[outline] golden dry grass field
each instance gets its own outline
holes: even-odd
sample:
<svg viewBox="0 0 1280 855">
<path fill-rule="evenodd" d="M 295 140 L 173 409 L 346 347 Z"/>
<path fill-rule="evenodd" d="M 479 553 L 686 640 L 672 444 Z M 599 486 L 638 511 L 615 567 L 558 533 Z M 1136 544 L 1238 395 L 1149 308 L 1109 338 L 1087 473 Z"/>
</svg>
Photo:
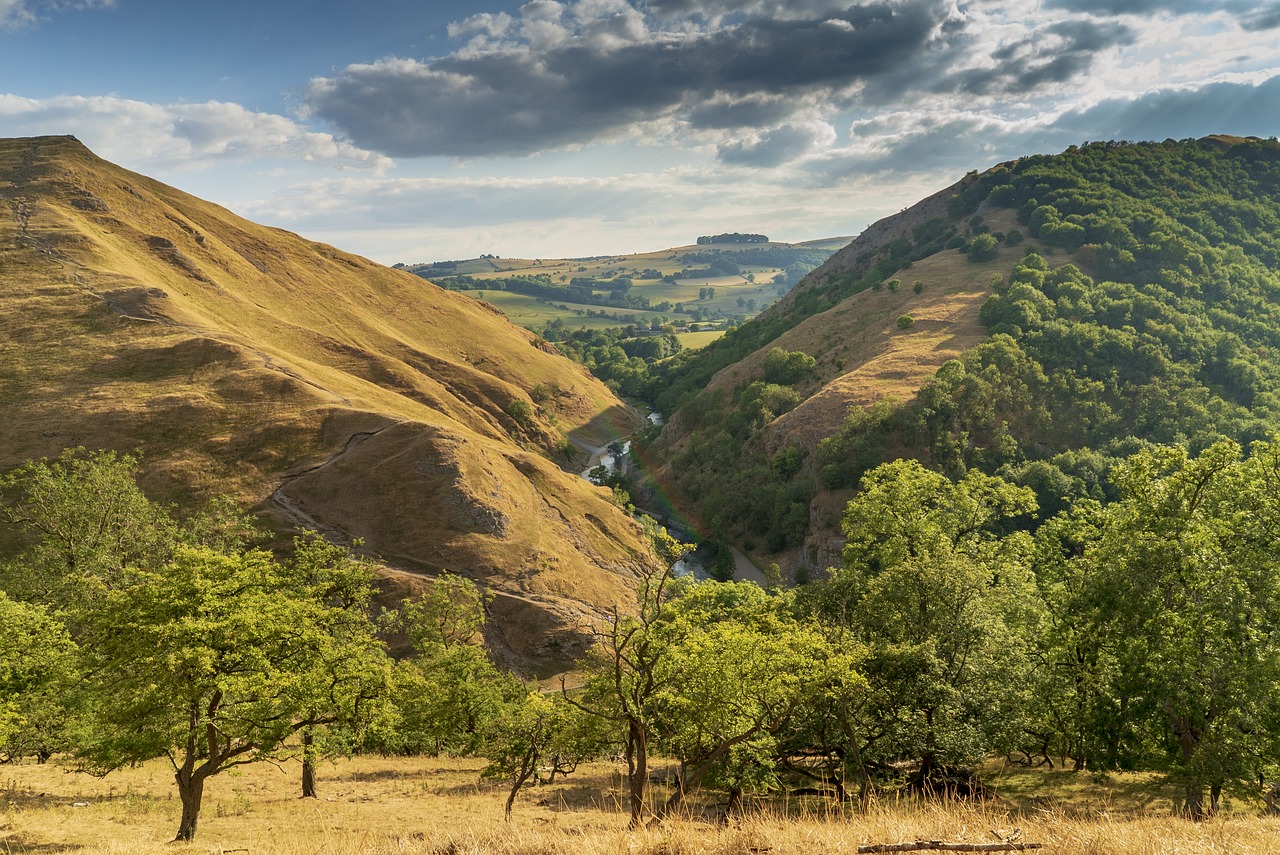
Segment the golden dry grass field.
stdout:
<svg viewBox="0 0 1280 855">
<path fill-rule="evenodd" d="M 558 783 L 522 791 L 509 826 L 502 821 L 503 787 L 479 781 L 482 761 L 371 757 L 322 765 L 318 800 L 297 799 L 298 766 L 261 764 L 211 780 L 195 842 L 171 844 L 180 811 L 168 766 L 157 762 L 99 779 L 49 766 L 0 766 L 0 852 L 111 855 L 173 851 L 291 855 L 306 853 L 443 853 L 675 855 L 855 853 L 859 845 L 918 840 L 990 843 L 1021 828 L 1019 841 L 1043 843 L 1042 852 L 1141 855 L 1280 852 L 1280 819 L 1259 817 L 1250 805 L 1232 804 L 1221 818 L 1197 825 L 1171 816 L 1171 801 L 1152 779 L 1125 775 L 1099 779 L 1085 773 L 990 770 L 996 798 L 977 805 L 886 800 L 865 810 L 837 811 L 824 801 L 778 800 L 757 804 L 743 817 L 721 822 L 713 795 L 692 800 L 691 814 L 642 831 L 628 832 L 617 767 L 597 763 Z"/>
</svg>

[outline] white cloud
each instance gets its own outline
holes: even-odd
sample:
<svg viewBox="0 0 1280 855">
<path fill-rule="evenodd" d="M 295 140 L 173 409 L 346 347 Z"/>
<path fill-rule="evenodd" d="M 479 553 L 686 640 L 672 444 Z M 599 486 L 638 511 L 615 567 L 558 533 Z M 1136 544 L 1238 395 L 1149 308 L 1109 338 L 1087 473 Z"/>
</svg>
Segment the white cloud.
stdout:
<svg viewBox="0 0 1280 855">
<path fill-rule="evenodd" d="M 382 155 L 360 149 L 329 134 L 310 131 L 284 116 L 251 111 L 237 104 L 220 102 L 162 105 L 109 96 L 90 97 L 64 96 L 39 100 L 0 93 L 0 117 L 7 134 L 17 136 L 65 134 L 75 135 L 103 157 L 134 166 L 199 167 L 216 161 L 276 158 L 342 167 L 384 169 L 392 162 Z"/>
<path fill-rule="evenodd" d="M 51 12 L 101 8 L 111 8 L 115 6 L 115 0 L 0 0 L 0 29 L 16 29 L 34 25 Z"/>
</svg>

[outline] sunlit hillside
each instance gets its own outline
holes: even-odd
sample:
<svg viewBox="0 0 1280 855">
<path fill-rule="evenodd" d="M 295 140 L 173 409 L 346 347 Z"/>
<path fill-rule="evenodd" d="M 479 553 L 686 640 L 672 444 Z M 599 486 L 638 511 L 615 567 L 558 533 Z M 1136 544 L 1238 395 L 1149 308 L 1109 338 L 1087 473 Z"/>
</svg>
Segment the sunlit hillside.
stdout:
<svg viewBox="0 0 1280 855">
<path fill-rule="evenodd" d="M 601 383 L 479 301 L 289 233 L 256 225 L 191 196 L 100 160 L 72 138 L 33 138 L 0 142 L 0 302 L 0 468 L 76 446 L 142 452 L 145 485 L 154 495 L 186 502 L 191 494 L 230 493 L 260 511 L 282 535 L 301 527 L 317 528 L 340 540 L 363 539 L 366 549 L 407 574 L 459 571 L 503 593 L 495 607 L 509 647 L 540 660 L 562 660 L 580 648 L 574 629 L 583 615 L 628 598 L 630 578 L 648 559 L 636 526 L 598 490 L 560 468 L 577 466 L 569 438 L 598 446 L 634 430 L 639 419 Z"/>
</svg>

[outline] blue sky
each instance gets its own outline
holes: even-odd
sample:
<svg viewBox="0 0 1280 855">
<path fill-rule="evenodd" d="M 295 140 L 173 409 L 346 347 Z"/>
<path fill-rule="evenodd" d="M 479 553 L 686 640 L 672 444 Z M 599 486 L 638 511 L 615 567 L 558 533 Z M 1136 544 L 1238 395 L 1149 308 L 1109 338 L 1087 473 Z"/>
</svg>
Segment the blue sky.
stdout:
<svg viewBox="0 0 1280 855">
<path fill-rule="evenodd" d="M 102 156 L 268 223 L 389 263 L 479 256 L 563 257 L 660 249 L 718 231 L 762 232 L 784 241 L 853 234 L 965 174 L 1026 153 L 1053 152 L 1086 140 L 1280 134 L 1280 0 L 788 0 L 474 0 L 271 2 L 171 0 L 0 0 L 0 136 L 73 133 Z"/>
</svg>

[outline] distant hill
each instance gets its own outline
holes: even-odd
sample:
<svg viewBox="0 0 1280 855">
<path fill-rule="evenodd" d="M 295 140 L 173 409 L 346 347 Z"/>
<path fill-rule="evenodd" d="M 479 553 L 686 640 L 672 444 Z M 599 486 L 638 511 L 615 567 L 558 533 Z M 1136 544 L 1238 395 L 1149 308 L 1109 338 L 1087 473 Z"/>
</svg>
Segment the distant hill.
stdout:
<svg viewBox="0 0 1280 855">
<path fill-rule="evenodd" d="M 640 324 L 647 326 L 739 323 L 755 315 L 779 299 L 805 275 L 823 263 L 848 239 L 826 239 L 800 244 L 760 241 L 735 241 L 670 248 L 653 252 L 568 259 L 514 259 L 485 254 L 479 258 L 396 265 L 449 289 L 471 291 L 518 324 L 545 335 L 550 324 L 557 330 L 592 329 Z M 736 235 L 741 238 L 763 238 L 757 235 Z"/>
<path fill-rule="evenodd" d="M 888 459 L 909 455 L 953 476 L 976 467 L 1036 489 L 1044 518 L 1079 496 L 1099 496 L 1110 463 L 1146 442 L 1181 442 L 1197 449 L 1224 435 L 1248 443 L 1280 427 L 1280 142 L 1222 136 L 1162 143 L 1091 143 L 1054 156 L 1025 157 L 967 177 L 903 212 L 874 224 L 760 316 L 667 368 L 656 403 L 670 418 L 654 450 L 668 488 L 701 527 L 745 546 L 759 562 L 778 561 L 802 578 L 839 562 L 841 510 L 864 471 Z"/>
<path fill-rule="evenodd" d="M 305 525 L 342 541 L 363 538 L 366 549 L 388 563 L 388 578 L 409 589 L 421 575 L 450 569 L 495 590 L 496 641 L 531 664 L 561 663 L 581 650 L 580 617 L 631 600 L 631 580 L 651 559 L 638 527 L 609 501 L 609 493 L 561 470 L 569 434 L 596 446 L 635 430 L 640 420 L 602 384 L 479 301 L 296 235 L 247 222 L 209 203 L 101 160 L 71 137 L 0 140 L 0 468 L 76 446 L 143 452 L 146 491 L 176 501 L 226 492 L 257 509 L 282 537 Z"/>
</svg>

